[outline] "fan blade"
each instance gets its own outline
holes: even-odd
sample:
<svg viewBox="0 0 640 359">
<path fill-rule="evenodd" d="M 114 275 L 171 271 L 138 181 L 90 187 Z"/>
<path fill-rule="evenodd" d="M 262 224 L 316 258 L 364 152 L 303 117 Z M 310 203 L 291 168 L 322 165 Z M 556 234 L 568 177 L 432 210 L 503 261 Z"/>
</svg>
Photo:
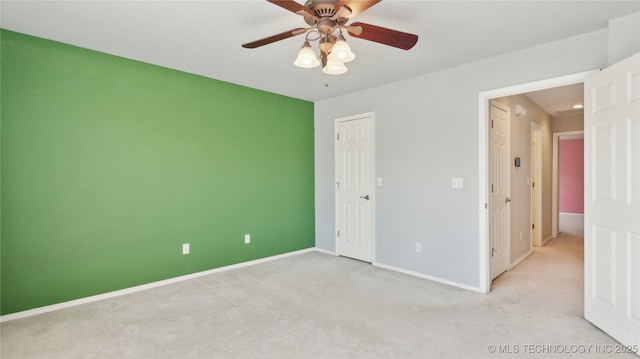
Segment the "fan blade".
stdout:
<svg viewBox="0 0 640 359">
<path fill-rule="evenodd" d="M 315 16 L 314 12 L 310 9 L 292 0 L 267 0 L 267 1 L 297 14 L 301 14 L 301 12 L 307 13 L 310 15 Z"/>
<path fill-rule="evenodd" d="M 304 28 L 298 28 L 291 30 L 275 35 L 258 40 L 248 43 L 242 45 L 243 48 L 251 48 L 249 49 L 255 48 L 285 39 L 305 33 L 308 30 Z"/>
<path fill-rule="evenodd" d="M 349 34 L 357 38 L 371 41 L 406 50 L 410 49 L 418 42 L 418 36 L 413 34 L 402 32 L 368 24 L 356 22 L 347 27 Z"/>
<path fill-rule="evenodd" d="M 380 2 L 382 0 L 341 0 L 335 7 L 336 11 L 339 11 L 339 9 L 346 5 L 351 11 L 351 13 L 343 16 L 346 18 L 351 18 L 355 16 Z"/>
</svg>

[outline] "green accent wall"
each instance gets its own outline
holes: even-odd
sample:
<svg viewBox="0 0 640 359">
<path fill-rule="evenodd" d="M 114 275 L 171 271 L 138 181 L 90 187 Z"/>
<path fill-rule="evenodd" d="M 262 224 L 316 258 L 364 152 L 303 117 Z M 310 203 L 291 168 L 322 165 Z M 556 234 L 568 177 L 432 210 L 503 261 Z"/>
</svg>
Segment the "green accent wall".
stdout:
<svg viewBox="0 0 640 359">
<path fill-rule="evenodd" d="M 8 31 L 1 30 L 1 314 L 7 314 L 310 247 L 314 246 L 313 103 Z M 182 243 L 190 243 L 191 255 L 181 255 Z M 244 245 L 244 233 L 251 233 L 251 244 Z"/>
</svg>

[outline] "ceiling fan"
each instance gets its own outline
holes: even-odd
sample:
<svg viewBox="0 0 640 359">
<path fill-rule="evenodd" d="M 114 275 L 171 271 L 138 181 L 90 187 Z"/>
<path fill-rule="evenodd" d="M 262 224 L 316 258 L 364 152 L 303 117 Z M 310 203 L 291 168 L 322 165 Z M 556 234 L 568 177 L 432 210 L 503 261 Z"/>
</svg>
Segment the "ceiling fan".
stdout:
<svg viewBox="0 0 640 359">
<path fill-rule="evenodd" d="M 350 19 L 380 2 L 382 0 L 308 0 L 302 5 L 293 0 L 267 0 L 267 1 L 303 17 L 305 21 L 309 26 L 305 28 L 297 28 L 242 45 L 242 47 L 252 49 L 295 36 L 306 34 L 305 41 L 294 63 L 297 67 L 308 68 L 318 67 L 321 63 L 324 73 L 335 75 L 345 73 L 347 69 L 345 63 L 353 60 L 355 56 L 343 36 L 343 30 L 354 37 L 406 50 L 411 49 L 417 42 L 419 36 L 374 25 L 358 22 L 347 25 Z M 311 46 L 309 41 L 319 41 L 320 62 Z"/>
</svg>

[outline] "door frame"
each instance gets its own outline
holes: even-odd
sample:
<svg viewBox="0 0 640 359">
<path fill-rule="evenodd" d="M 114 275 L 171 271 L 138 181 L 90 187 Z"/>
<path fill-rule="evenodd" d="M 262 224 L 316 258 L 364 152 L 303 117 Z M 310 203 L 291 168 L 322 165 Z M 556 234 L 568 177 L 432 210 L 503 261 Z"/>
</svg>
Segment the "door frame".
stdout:
<svg viewBox="0 0 640 359">
<path fill-rule="evenodd" d="M 375 112 L 368 112 L 336 118 L 334 120 L 334 242 L 336 254 L 340 255 L 338 250 L 339 246 L 337 233 L 338 229 L 338 193 L 336 185 L 338 181 L 335 169 L 337 163 L 338 147 L 338 141 L 336 136 L 339 123 L 344 122 L 353 121 L 366 118 L 371 118 L 371 129 L 372 133 L 371 137 L 372 161 L 372 176 L 371 181 L 372 185 L 371 192 L 371 209 L 372 213 L 371 234 L 371 262 L 372 264 L 376 262 L 376 179 L 376 159 L 375 155 L 376 145 L 376 134 L 375 130 L 376 126 L 375 116 Z"/>
<path fill-rule="evenodd" d="M 578 138 L 584 138 L 584 130 L 578 130 L 574 131 L 553 132 L 553 144 L 552 157 L 553 161 L 552 166 L 552 238 L 556 238 L 559 233 L 559 141 L 562 139 Z"/>
<path fill-rule="evenodd" d="M 481 92 L 479 94 L 479 119 L 478 124 L 479 142 L 478 140 L 479 174 L 478 182 L 479 190 L 479 199 L 478 203 L 479 217 L 479 283 L 478 287 L 480 292 L 489 294 L 491 281 L 490 276 L 490 264 L 489 218 L 488 211 L 489 185 L 488 157 L 489 143 L 488 138 L 489 132 L 489 101 L 495 98 L 509 96 L 584 82 L 586 78 L 600 70 L 596 69 L 577 73 L 497 89 Z"/>
<path fill-rule="evenodd" d="M 531 194 L 531 239 L 532 245 L 539 246 L 543 246 L 541 230 L 542 214 L 542 210 L 541 208 L 542 202 L 541 180 L 542 174 L 542 140 L 541 135 L 542 127 L 534 121 L 531 121 L 531 141 L 534 141 L 534 133 L 536 142 L 535 151 L 536 151 L 535 162 L 533 161 L 534 155 L 534 147 L 531 143 L 531 184 L 535 183 L 537 187 L 536 195 L 534 195 L 533 184 L 530 188 Z M 533 223 L 537 223 L 539 226 L 535 232 L 533 230 Z M 537 208 L 534 205 L 534 196 Z M 535 238 L 533 235 L 535 233 Z"/>
</svg>

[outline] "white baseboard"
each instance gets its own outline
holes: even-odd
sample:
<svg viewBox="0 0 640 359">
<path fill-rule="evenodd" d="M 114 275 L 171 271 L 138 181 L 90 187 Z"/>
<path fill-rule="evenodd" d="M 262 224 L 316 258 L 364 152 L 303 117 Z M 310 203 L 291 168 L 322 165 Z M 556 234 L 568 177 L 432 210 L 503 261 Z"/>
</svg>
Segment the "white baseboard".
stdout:
<svg viewBox="0 0 640 359">
<path fill-rule="evenodd" d="M 138 292 L 162 286 L 176 283 L 215 273 L 246 267 L 287 257 L 315 251 L 326 254 L 337 256 L 338 253 L 322 249 L 317 248 L 310 248 L 259 259 L 227 266 L 181 276 L 123 289 L 78 299 L 23 311 L 0 316 L 0 323 L 29 317 L 94 302 Z M 372 261 L 372 265 L 382 268 L 425 279 L 468 290 L 484 293 L 479 287 L 477 287 L 432 276 Z"/>
<path fill-rule="evenodd" d="M 322 253 L 331 255 L 336 256 L 338 256 L 337 252 L 333 251 L 331 251 L 323 249 L 317 247 L 316 246 L 315 251 Z"/>
<path fill-rule="evenodd" d="M 553 236 L 549 236 L 549 237 L 542 241 L 541 247 L 542 246 L 543 246 L 547 244 L 550 240 L 554 239 L 554 237 Z"/>
<path fill-rule="evenodd" d="M 476 287 L 465 284 L 459 283 L 437 277 L 431 276 L 397 267 L 392 266 L 380 263 L 380 262 L 373 261 L 370 263 L 374 266 L 389 270 L 390 270 L 417 277 L 425 279 L 468 290 L 484 293 L 484 291 L 481 291 L 479 287 Z M 331 255 L 338 256 L 337 252 L 333 252 L 315 247 L 315 251 Z"/>
<path fill-rule="evenodd" d="M 417 277 L 448 285 L 459 288 L 463 289 L 477 292 L 482 293 L 486 293 L 481 288 L 465 284 L 452 281 L 445 279 L 416 272 L 384 264 L 377 262 L 372 262 L 372 265 L 389 270 L 390 270 Z"/>
<path fill-rule="evenodd" d="M 564 216 L 569 216 L 584 217 L 584 213 L 577 213 L 563 212 L 559 212 L 559 215 Z"/>
<path fill-rule="evenodd" d="M 180 282 L 211 274 L 230 270 L 254 265 L 292 256 L 310 252 L 317 250 L 316 248 L 309 248 L 301 250 L 295 251 L 273 256 L 235 264 L 204 271 L 181 276 L 159 281 L 123 289 L 96 295 L 60 303 L 32 309 L 0 316 L 0 323 L 6 322 L 46 313 L 98 301 L 142 291 L 157 287 Z"/>
<path fill-rule="evenodd" d="M 531 250 L 530 250 L 524 254 L 517 259 L 511 263 L 508 270 L 510 270 L 512 269 L 529 256 L 534 252 Z"/>
<path fill-rule="evenodd" d="M 584 213 L 572 213 L 560 212 L 559 215 L 558 229 L 560 233 L 563 233 L 577 235 L 584 235 Z"/>
</svg>

